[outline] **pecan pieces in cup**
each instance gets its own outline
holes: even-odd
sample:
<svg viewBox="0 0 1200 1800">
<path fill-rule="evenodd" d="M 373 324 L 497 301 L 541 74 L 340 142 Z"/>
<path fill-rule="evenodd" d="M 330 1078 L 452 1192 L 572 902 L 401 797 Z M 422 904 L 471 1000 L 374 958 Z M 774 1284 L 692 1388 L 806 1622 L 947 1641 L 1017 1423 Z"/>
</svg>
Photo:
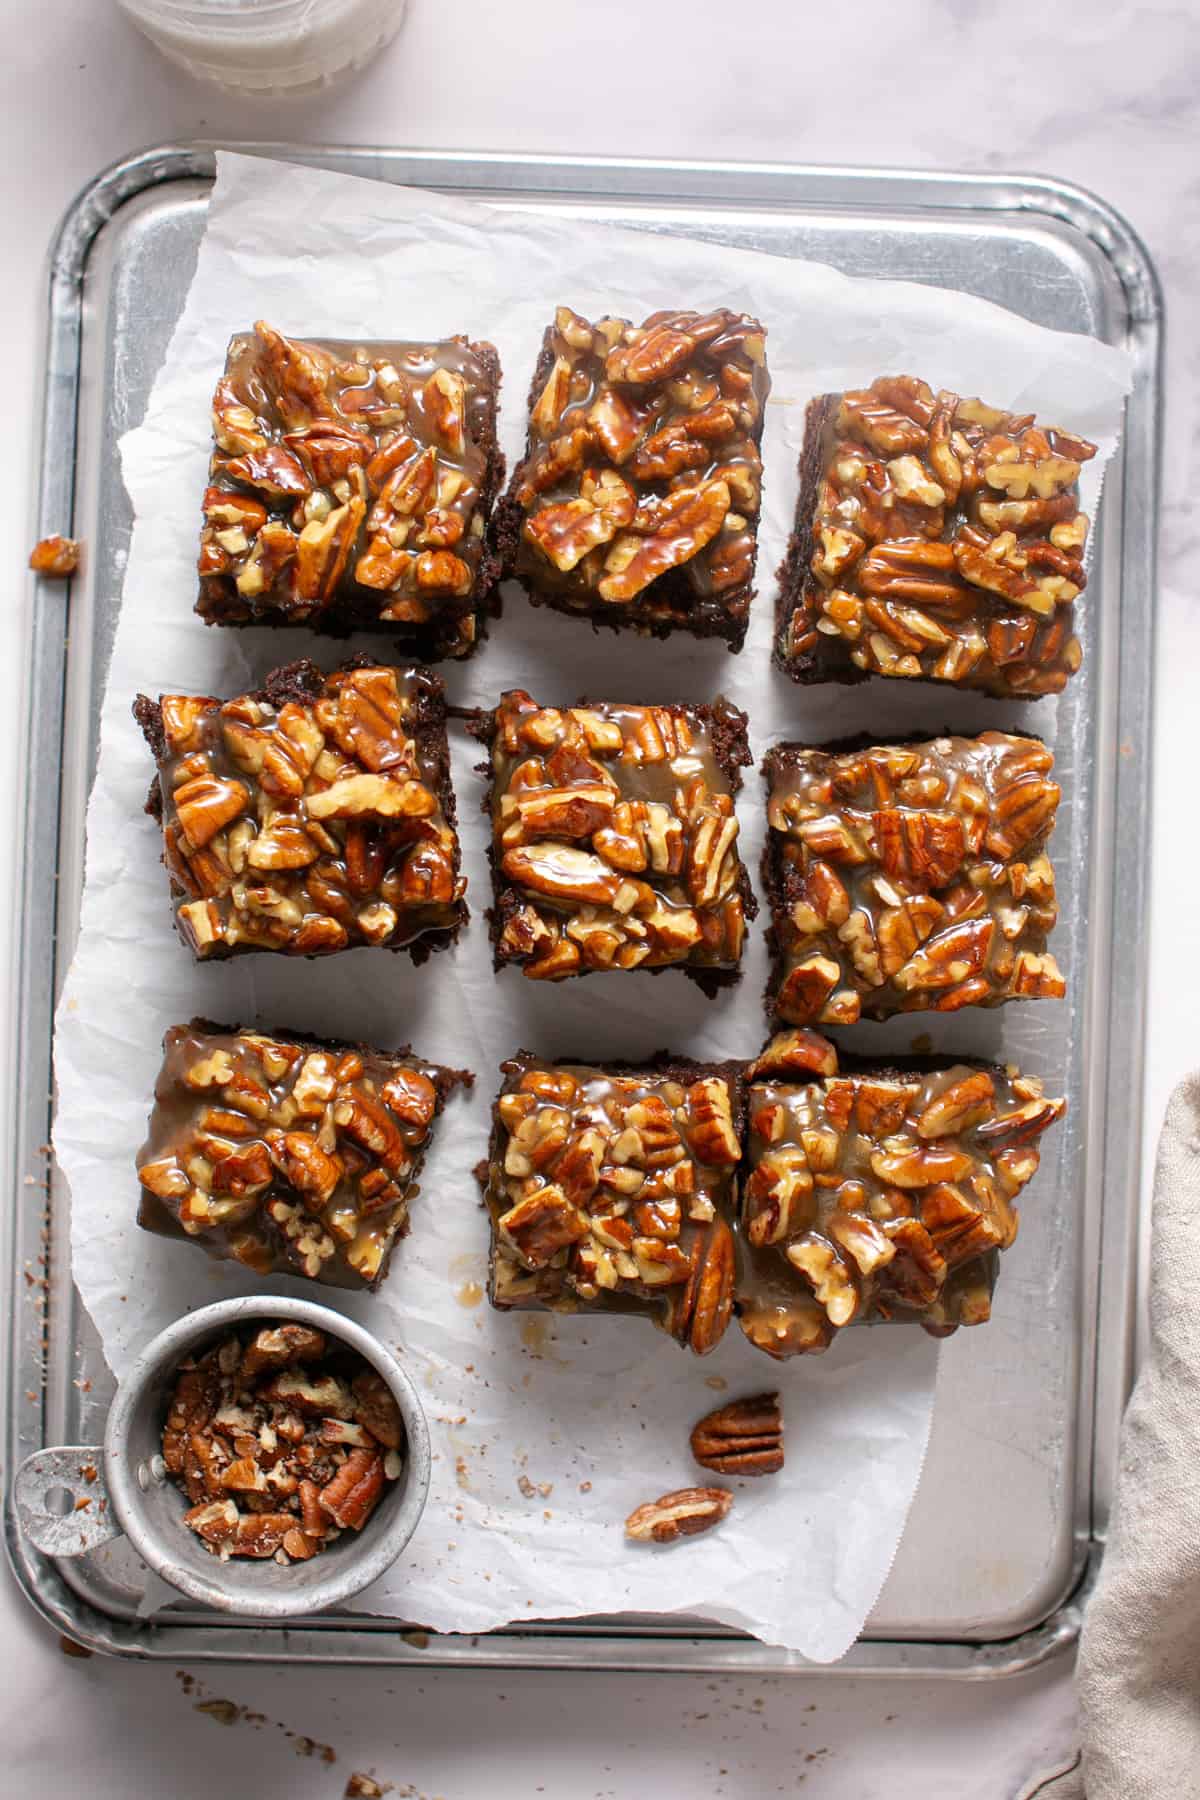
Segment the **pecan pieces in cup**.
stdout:
<svg viewBox="0 0 1200 1800">
<path fill-rule="evenodd" d="M 260 1328 L 249 1339 L 234 1333 L 200 1357 L 182 1363 L 169 1401 L 161 1451 L 167 1470 L 191 1503 L 182 1520 L 215 1556 L 305 1561 L 327 1548 L 344 1531 L 361 1531 L 390 1483 L 401 1477 L 405 1435 L 398 1407 L 383 1378 L 357 1353 L 328 1342 L 321 1332 L 304 1325 L 287 1323 Z"/>
</svg>

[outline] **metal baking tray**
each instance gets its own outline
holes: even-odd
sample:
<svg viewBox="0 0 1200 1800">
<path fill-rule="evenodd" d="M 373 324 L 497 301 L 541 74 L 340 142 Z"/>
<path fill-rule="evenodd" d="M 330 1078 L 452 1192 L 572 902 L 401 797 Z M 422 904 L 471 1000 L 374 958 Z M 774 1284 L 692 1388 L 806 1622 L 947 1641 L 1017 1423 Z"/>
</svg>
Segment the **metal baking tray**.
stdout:
<svg viewBox="0 0 1200 1800">
<path fill-rule="evenodd" d="M 834 1671 L 982 1676 L 1023 1670 L 1071 1646 L 1102 1545 L 1112 1488 L 1117 1424 L 1130 1381 L 1140 1150 L 1152 644 L 1162 309 L 1155 273 L 1131 228 L 1094 196 L 1048 179 L 877 170 L 271 147 L 269 153 L 508 206 L 563 212 L 821 260 L 849 273 L 923 281 L 982 295 L 1038 322 L 1128 347 L 1136 365 L 1121 451 L 1107 474 L 1086 602 L 1087 660 L 1057 712 L 1056 739 L 1066 790 L 1056 840 L 1066 920 L 1054 945 L 1073 985 L 1058 1031 L 1072 1118 L 1030 1198 L 990 1328 L 945 1346 L 929 1458 L 895 1565 L 860 1641 Z M 140 417 L 190 280 L 213 177 L 210 147 L 162 147 L 129 159 L 95 179 L 68 212 L 52 251 L 37 535 L 69 529 L 89 547 L 84 573 L 69 586 L 39 586 L 29 664 L 26 790 L 8 1245 L 7 1467 L 46 1444 L 97 1441 L 113 1384 L 71 1281 L 67 1193 L 49 1155 L 53 1001 L 73 947 L 82 882 L 85 803 L 94 764 L 98 711 L 131 525 L 114 446 Z M 148 1658 L 695 1670 L 814 1670 L 804 1659 L 705 1622 L 622 1617 L 512 1628 L 477 1638 L 406 1633 L 402 1623 L 344 1612 L 288 1629 L 233 1622 L 175 1603 L 147 1622 L 137 1617 L 138 1566 L 122 1547 L 65 1564 L 42 1558 L 18 1537 L 10 1506 L 5 1518 L 8 1555 L 30 1600 L 65 1632 L 96 1650 Z M 975 1017 L 965 1040 L 987 1050 L 986 1027 Z"/>
</svg>

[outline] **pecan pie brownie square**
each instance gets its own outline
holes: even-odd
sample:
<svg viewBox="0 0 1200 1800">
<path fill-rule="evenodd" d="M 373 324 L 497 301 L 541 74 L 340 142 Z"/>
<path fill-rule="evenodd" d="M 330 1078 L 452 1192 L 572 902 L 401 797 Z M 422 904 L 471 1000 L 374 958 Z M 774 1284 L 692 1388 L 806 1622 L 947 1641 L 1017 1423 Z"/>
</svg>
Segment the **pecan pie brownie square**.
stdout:
<svg viewBox="0 0 1200 1800">
<path fill-rule="evenodd" d="M 300 625 L 341 636 L 351 629 L 385 629 L 399 638 L 406 652 L 427 659 L 470 655 L 494 601 L 499 566 L 486 530 L 504 466 L 495 438 L 500 366 L 493 346 L 457 337 L 429 344 L 290 339 L 260 320 L 252 332 L 234 336 L 213 402 L 214 447 L 204 504 L 197 611 L 207 622 L 231 625 Z"/>
<path fill-rule="evenodd" d="M 808 407 L 795 530 L 778 576 L 776 662 L 798 682 L 858 681 L 871 674 L 940 680 L 1003 697 L 1029 698 L 1060 692 L 1080 665 L 1081 651 L 1073 630 L 1073 603 L 1085 586 L 1083 555 L 1089 521 L 1079 509 L 1078 476 L 1097 447 L 1070 433 L 930 386 L 910 376 L 880 377 L 867 389 L 820 396 Z"/>
<path fill-rule="evenodd" d="M 1011 1246 L 1019 1228 L 1015 1200 L 1039 1167 L 1036 1138 L 1065 1114 L 1066 1101 L 1045 1098 L 1041 1082 L 1014 1069 L 942 1059 L 909 1059 L 889 1068 L 848 1059 L 840 1074 L 833 1046 L 809 1030 L 782 1033 L 749 1071 L 747 1153 L 739 1233 L 742 1251 L 735 1297 L 742 1329 L 755 1347 L 779 1359 L 824 1350 L 839 1330 L 852 1322 L 918 1322 L 935 1337 L 987 1320 L 1001 1251 Z"/>
<path fill-rule="evenodd" d="M 409 1208 L 438 1113 L 454 1086 L 473 1082 L 469 1071 L 446 1069 L 402 1051 L 391 1055 L 370 1048 L 194 1022 L 168 1029 L 146 1141 L 136 1159 L 142 1191 L 139 1225 L 156 1233 L 192 1241 L 216 1258 L 237 1260 L 262 1275 L 279 1270 L 329 1285 L 374 1288 L 384 1278 L 395 1243 L 407 1233 Z"/>
<path fill-rule="evenodd" d="M 752 594 L 761 489 L 760 443 L 768 388 L 763 327 L 754 319 L 722 309 L 709 313 L 658 311 L 637 328 L 627 320 L 604 317 L 593 323 L 560 306 L 543 342 L 531 389 L 527 451 L 496 514 L 505 572 L 517 576 L 533 603 L 661 638 L 676 630 L 723 638 L 734 651 L 744 643 Z"/>
<path fill-rule="evenodd" d="M 776 1020 L 796 1024 L 842 1024 L 914 1010 L 953 1011 L 967 1005 L 995 1006 L 1011 999 L 1062 998 L 1066 983 L 1045 942 L 1058 917 L 1054 874 L 1046 849 L 1060 797 L 1051 752 L 1038 740 L 989 730 L 976 737 L 942 737 L 926 742 L 817 748 L 784 743 L 765 756 L 769 833 L 763 875 L 771 899 L 774 964 L 767 1005 Z"/>
<path fill-rule="evenodd" d="M 512 690 L 472 728 L 490 747 L 490 801 L 495 905 L 491 917 L 496 966 L 514 962 L 528 978 L 553 980 L 600 971 L 681 968 L 709 991 L 737 979 L 747 920 L 758 911 L 738 849 L 738 822 L 733 801 L 750 758 L 745 715 L 721 698 L 708 705 L 638 705 L 589 701 L 570 708 L 540 707 L 524 690 Z"/>
<path fill-rule="evenodd" d="M 146 809 L 160 820 L 179 936 L 203 960 L 256 950 L 311 956 L 366 945 L 408 950 L 416 962 L 453 941 L 467 915 L 446 736 L 444 691 L 439 677 L 424 669 L 377 666 L 364 656 L 327 675 L 307 659 L 274 670 L 259 691 L 226 701 L 204 696 L 139 696 L 133 707 L 160 769 Z"/>
<path fill-rule="evenodd" d="M 742 1092 L 738 1065 L 701 1065 L 661 1056 L 642 1066 L 618 1067 L 544 1062 L 522 1051 L 502 1066 L 506 1078 L 495 1108 L 489 1160 L 481 1173 L 491 1225 L 489 1297 L 496 1308 L 610 1311 L 645 1315 L 698 1355 L 713 1349 L 729 1322 L 735 1270 L 732 1225 L 741 1148 Z"/>
</svg>

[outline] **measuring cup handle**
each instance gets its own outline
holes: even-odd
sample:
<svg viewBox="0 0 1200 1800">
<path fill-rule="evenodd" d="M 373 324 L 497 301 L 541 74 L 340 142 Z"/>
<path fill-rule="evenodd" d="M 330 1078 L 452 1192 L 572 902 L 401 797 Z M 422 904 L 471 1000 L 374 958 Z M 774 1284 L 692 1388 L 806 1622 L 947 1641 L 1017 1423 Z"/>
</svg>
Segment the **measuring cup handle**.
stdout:
<svg viewBox="0 0 1200 1800">
<path fill-rule="evenodd" d="M 19 1528 L 39 1552 L 59 1557 L 74 1557 L 90 1551 L 121 1535 L 103 1474 L 103 1449 L 98 1446 L 64 1446 L 35 1451 L 21 1464 L 14 1479 L 13 1496 Z M 73 1506 L 65 1513 L 48 1505 L 48 1495 L 61 1488 L 71 1496 Z"/>
</svg>

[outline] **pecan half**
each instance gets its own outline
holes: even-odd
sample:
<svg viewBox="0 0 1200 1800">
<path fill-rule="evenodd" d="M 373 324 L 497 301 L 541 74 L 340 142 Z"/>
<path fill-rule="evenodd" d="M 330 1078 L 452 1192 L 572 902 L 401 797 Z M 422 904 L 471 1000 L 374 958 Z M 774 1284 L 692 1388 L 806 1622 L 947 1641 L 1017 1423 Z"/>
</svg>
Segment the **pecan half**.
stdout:
<svg viewBox="0 0 1200 1800">
<path fill-rule="evenodd" d="M 646 508 L 647 528 L 645 535 L 628 534 L 617 538 L 605 560 L 606 575 L 597 585 L 597 592 L 603 600 L 617 604 L 633 600 L 648 585 L 670 569 L 686 563 L 716 537 L 731 506 L 730 491 L 725 481 L 715 480 L 699 486 L 678 489 L 657 507 Z"/>
<path fill-rule="evenodd" d="M 703 1161 L 712 1165 L 735 1166 L 740 1159 L 741 1147 L 733 1125 L 728 1084 L 720 1078 L 707 1078 L 692 1085 L 685 1096 L 687 1119 L 684 1130 L 695 1154 Z"/>
<path fill-rule="evenodd" d="M 637 333 L 628 333 L 628 343 L 609 352 L 606 363 L 606 373 L 613 382 L 643 385 L 666 378 L 685 366 L 691 359 L 697 347 L 695 339 L 685 331 L 664 322 Z"/>
<path fill-rule="evenodd" d="M 320 1492 L 319 1505 L 339 1527 L 359 1531 L 365 1525 L 383 1493 L 385 1482 L 384 1461 L 374 1450 L 352 1448 L 339 1471 Z"/>
<path fill-rule="evenodd" d="M 734 1495 L 728 1490 L 711 1487 L 699 1487 L 677 1490 L 637 1507 L 625 1521 L 625 1535 L 633 1541 L 665 1544 L 709 1530 L 723 1520 L 731 1509 Z"/>
<path fill-rule="evenodd" d="M 693 1457 L 700 1465 L 724 1476 L 757 1476 L 777 1472 L 784 1465 L 783 1424 L 778 1393 L 769 1393 L 730 1403 L 705 1415 L 692 1430 L 690 1440 Z"/>
<path fill-rule="evenodd" d="M 668 1317 L 668 1329 L 685 1340 L 696 1354 L 704 1355 L 714 1348 L 724 1334 L 731 1312 L 736 1263 L 733 1239 L 728 1225 L 719 1217 L 713 1219 L 708 1232 L 694 1239 L 691 1255 L 691 1273 L 678 1306 Z"/>
</svg>

